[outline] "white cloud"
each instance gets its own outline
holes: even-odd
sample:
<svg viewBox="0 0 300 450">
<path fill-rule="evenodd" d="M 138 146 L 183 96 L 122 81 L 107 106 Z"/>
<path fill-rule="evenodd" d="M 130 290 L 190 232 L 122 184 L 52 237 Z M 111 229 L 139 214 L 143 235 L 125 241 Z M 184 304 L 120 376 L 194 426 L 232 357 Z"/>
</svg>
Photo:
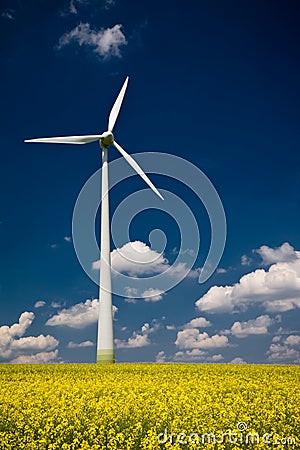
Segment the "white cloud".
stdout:
<svg viewBox="0 0 300 450">
<path fill-rule="evenodd" d="M 146 322 L 141 328 L 142 332 L 146 334 L 152 333 L 152 332 L 156 331 L 157 327 L 157 325 L 156 325 L 153 327 L 152 328 L 148 322 Z"/>
<path fill-rule="evenodd" d="M 193 328 L 188 328 L 177 333 L 177 338 L 175 344 L 181 349 L 206 349 L 219 348 L 228 346 L 228 338 L 222 334 L 222 336 L 217 334 L 210 337 L 206 332 L 200 333 L 199 329 Z"/>
<path fill-rule="evenodd" d="M 197 349 L 191 349 L 193 350 L 189 350 L 176 352 L 173 359 L 176 361 L 183 362 L 192 362 L 196 361 L 210 363 L 219 362 L 223 360 L 224 359 L 222 355 L 220 354 L 210 355 L 205 351 Z"/>
<path fill-rule="evenodd" d="M 217 354 L 210 356 L 206 357 L 206 361 L 209 362 L 218 362 L 223 360 L 225 358 L 221 355 L 223 354 Z"/>
<path fill-rule="evenodd" d="M 113 270 L 120 273 L 126 273 L 131 276 L 135 276 L 160 273 L 165 271 L 169 267 L 168 260 L 161 254 L 152 249 L 144 243 L 140 241 L 133 241 L 125 244 L 120 248 L 113 250 L 111 254 L 111 262 Z M 98 263 L 98 269 L 99 267 L 99 261 Z"/>
<path fill-rule="evenodd" d="M 139 334 L 135 331 L 132 336 L 126 341 L 115 339 L 115 344 L 117 348 L 136 348 L 143 347 L 148 345 L 152 342 L 148 339 L 148 335 L 144 334 Z"/>
<path fill-rule="evenodd" d="M 56 361 L 58 357 L 58 350 L 54 350 L 56 351 L 48 352 L 42 352 L 35 354 L 25 355 L 21 355 L 15 358 L 10 361 L 11 364 L 45 364 Z"/>
<path fill-rule="evenodd" d="M 230 361 L 229 364 L 247 364 L 247 363 L 243 358 L 239 357 L 236 357 Z"/>
<path fill-rule="evenodd" d="M 68 6 L 62 10 L 60 11 L 60 15 L 63 17 L 67 16 L 71 14 L 73 15 L 77 15 L 78 13 L 78 6 L 82 4 L 87 4 L 90 2 L 87 0 L 70 0 Z"/>
<path fill-rule="evenodd" d="M 0 358 L 7 359 L 15 358 L 19 356 L 28 356 L 29 353 L 33 354 L 37 352 L 48 352 L 55 349 L 60 342 L 50 335 L 44 336 L 42 334 L 36 337 L 32 336 L 23 337 L 23 336 L 32 323 L 35 317 L 34 313 L 30 312 L 25 312 L 21 314 L 18 323 L 14 324 L 10 327 L 5 325 L 0 327 Z"/>
<path fill-rule="evenodd" d="M 58 345 L 59 341 L 50 335 L 44 336 L 45 335 L 40 335 L 36 337 L 32 336 L 26 337 L 22 337 L 11 342 L 10 349 L 13 351 L 42 351 L 40 350 L 49 351 L 55 349 Z"/>
<path fill-rule="evenodd" d="M 97 322 L 99 313 L 99 303 L 98 299 L 89 300 L 89 299 L 84 302 L 75 304 L 69 308 L 66 308 L 60 311 L 55 315 L 50 318 L 46 323 L 46 325 L 51 326 L 66 326 L 72 328 L 78 329 L 82 329 L 88 326 Z M 117 312 L 117 307 L 113 306 L 113 314 Z"/>
<path fill-rule="evenodd" d="M 160 301 L 163 297 L 164 293 L 162 290 L 151 288 L 149 288 L 142 293 L 141 296 L 146 302 L 155 302 Z"/>
<path fill-rule="evenodd" d="M 19 323 L 13 324 L 10 328 L 5 326 L 1 327 L 0 331 L 1 330 L 9 331 L 10 334 L 13 338 L 19 336 L 17 337 L 23 336 L 26 331 L 30 326 L 34 320 L 35 316 L 33 312 L 27 312 L 27 311 L 22 313 L 19 319 Z"/>
<path fill-rule="evenodd" d="M 107 10 L 108 10 L 114 6 L 116 2 L 114 1 L 116 0 L 105 0 L 104 4 L 104 8 Z"/>
<path fill-rule="evenodd" d="M 125 302 L 133 304 L 136 304 L 137 303 L 137 299 L 135 298 L 130 297 L 128 298 L 124 298 Z"/>
<path fill-rule="evenodd" d="M 300 363 L 300 352 L 297 350 L 284 345 L 276 344 L 272 343 L 267 353 L 269 355 L 268 357 L 268 361 L 273 362 L 289 362 Z"/>
<path fill-rule="evenodd" d="M 78 343 L 74 343 L 76 342 L 71 341 L 67 344 L 67 348 L 72 348 L 72 349 L 76 348 L 80 348 L 93 347 L 95 345 L 92 341 L 88 340 L 89 341 L 85 341 Z"/>
<path fill-rule="evenodd" d="M 155 302 L 159 301 L 163 298 L 164 292 L 163 290 L 153 288 L 149 288 L 144 291 L 140 294 L 138 294 L 138 289 L 134 288 L 128 286 L 126 287 L 125 288 L 125 295 L 127 296 L 124 300 L 128 303 L 133 303 L 133 304 L 137 303 L 137 298 L 140 298 L 147 302 Z"/>
<path fill-rule="evenodd" d="M 92 30 L 89 23 L 81 23 L 73 29 L 62 36 L 59 41 L 58 48 L 59 50 L 65 46 L 74 42 L 81 46 L 85 46 L 93 48 L 94 52 L 104 59 L 107 59 L 114 56 L 117 57 L 121 57 L 121 47 L 127 45 L 127 40 L 121 29 L 123 25 L 117 24 L 111 28 L 97 30 Z"/>
<path fill-rule="evenodd" d="M 296 297 L 298 298 L 285 299 L 281 300 L 276 300 L 272 302 L 267 302 L 266 305 L 266 310 L 270 312 L 283 312 L 292 310 L 300 307 L 300 298 Z"/>
<path fill-rule="evenodd" d="M 246 266 L 250 266 L 253 261 L 251 258 L 244 254 L 243 256 L 242 254 L 241 261 L 241 265 Z"/>
<path fill-rule="evenodd" d="M 133 304 L 137 303 L 137 298 L 139 297 L 138 292 L 138 290 L 129 286 L 128 286 L 124 288 L 125 294 L 127 297 L 124 298 L 125 302 L 129 303 L 133 303 Z"/>
<path fill-rule="evenodd" d="M 70 236 L 65 236 L 64 239 L 66 242 L 70 243 L 72 240 Z"/>
<path fill-rule="evenodd" d="M 35 302 L 34 307 L 35 308 L 40 308 L 46 305 L 46 302 L 42 300 Z"/>
<path fill-rule="evenodd" d="M 240 322 L 238 321 L 233 324 L 231 328 L 231 334 L 239 338 L 244 338 L 250 335 L 259 335 L 268 333 L 268 327 L 274 323 L 274 320 L 267 315 L 262 315 L 254 319 L 244 322 Z"/>
<path fill-rule="evenodd" d="M 76 4 L 76 0 L 70 0 L 70 2 L 67 9 L 61 11 L 60 14 L 61 16 L 65 16 L 69 14 L 77 15 L 78 13 L 77 7 Z"/>
<path fill-rule="evenodd" d="M 166 356 L 164 351 L 160 351 L 156 356 L 156 362 L 158 363 L 162 363 L 166 362 Z"/>
<path fill-rule="evenodd" d="M 203 359 L 207 354 L 207 352 L 197 349 L 192 349 L 194 350 L 180 351 L 175 353 L 174 358 L 175 361 L 179 361 L 196 360 Z"/>
<path fill-rule="evenodd" d="M 291 334 L 284 339 L 283 336 L 274 336 L 271 344 L 267 352 L 268 357 L 268 361 L 275 363 L 281 363 L 279 362 L 288 363 L 300 363 L 300 336 Z"/>
<path fill-rule="evenodd" d="M 115 339 L 115 344 L 117 348 L 135 348 L 147 346 L 151 344 L 151 342 L 148 335 L 154 332 L 159 328 L 159 324 L 154 321 L 154 325 L 152 327 L 149 323 L 145 323 L 141 328 L 141 331 L 138 332 L 134 331 L 132 335 L 127 341 L 125 340 Z"/>
<path fill-rule="evenodd" d="M 16 14 L 15 10 L 11 9 L 7 9 L 1 13 L 1 17 L 2 17 L 9 20 L 15 20 L 16 16 Z"/>
<path fill-rule="evenodd" d="M 52 301 L 50 306 L 52 307 L 50 308 L 58 309 L 66 305 L 65 304 L 65 303 L 62 304 L 61 302 L 57 301 Z"/>
<path fill-rule="evenodd" d="M 76 328 L 80 329 L 85 327 L 96 322 L 98 318 L 99 304 L 98 299 L 92 300 L 86 300 L 86 302 L 79 303 L 69 308 L 64 309 L 46 321 L 46 325 L 51 326 L 67 326 L 72 328 Z"/>
<path fill-rule="evenodd" d="M 269 247 L 264 245 L 259 248 L 253 251 L 261 256 L 263 265 L 269 265 L 274 263 L 285 262 L 291 262 L 295 260 L 300 257 L 300 252 L 295 251 L 293 247 L 287 242 L 284 242 L 281 246 L 274 248 Z"/>
<path fill-rule="evenodd" d="M 177 264 L 172 266 L 171 273 L 172 276 L 181 276 L 182 272 L 183 274 L 187 272 L 187 267 L 186 263 L 177 263 Z M 199 279 L 199 276 L 202 270 L 202 268 L 201 267 L 190 270 L 187 275 L 188 279 L 189 278 Z"/>
<path fill-rule="evenodd" d="M 125 244 L 120 248 L 114 249 L 111 253 L 111 262 L 113 275 L 115 276 L 119 273 L 124 273 L 134 277 L 141 277 L 148 275 L 160 274 L 167 271 L 169 277 L 181 279 L 184 275 L 190 278 L 198 278 L 201 270 L 200 268 L 189 271 L 186 262 L 180 262 L 171 266 L 168 260 L 163 254 L 151 249 L 148 245 L 140 241 L 133 241 Z M 130 297 L 136 298 L 141 297 L 140 293 L 137 290 L 127 287 L 129 293 L 124 293 Z M 100 259 L 92 263 L 92 267 L 95 271 L 100 269 Z"/>
<path fill-rule="evenodd" d="M 181 250 L 181 252 L 179 252 L 183 255 L 186 254 L 190 256 L 191 257 L 197 256 L 196 255 L 196 253 L 194 249 L 184 249 L 186 250 Z M 172 252 L 174 254 L 178 254 L 178 251 L 176 247 L 175 247 Z"/>
<path fill-rule="evenodd" d="M 206 328 L 211 326 L 212 325 L 210 321 L 203 317 L 198 317 L 191 320 L 187 323 L 182 326 L 178 327 L 177 327 L 174 325 L 166 325 L 166 328 L 168 331 L 172 331 L 178 329 L 183 328 L 183 330 L 189 329 Z"/>
<path fill-rule="evenodd" d="M 298 335 L 290 335 L 284 340 L 284 344 L 286 345 L 293 346 L 300 346 L 300 336 Z"/>
<path fill-rule="evenodd" d="M 50 245 L 51 249 L 56 249 L 57 248 L 57 244 L 55 243 L 54 243 Z"/>
<path fill-rule="evenodd" d="M 235 304 L 231 297 L 231 293 L 234 287 L 228 286 L 212 286 L 207 293 L 198 300 L 195 303 L 197 307 L 201 312 L 218 313 L 233 312 Z"/>
<path fill-rule="evenodd" d="M 203 317 L 198 317 L 193 319 L 185 325 L 184 324 L 184 328 L 203 328 L 210 327 L 212 323 L 205 318 Z"/>
<path fill-rule="evenodd" d="M 71 14 L 75 14 L 76 15 L 78 13 L 75 2 L 77 1 L 75 0 L 70 0 L 69 10 Z"/>
<path fill-rule="evenodd" d="M 238 283 L 231 286 L 212 286 L 207 293 L 196 302 L 198 309 L 203 312 L 216 313 L 226 312 L 231 313 L 247 310 L 248 306 L 259 305 L 269 312 L 282 312 L 294 309 L 300 307 L 300 252 L 294 252 L 296 256 L 296 260 L 292 257 L 290 261 L 274 263 L 268 270 L 263 269 L 259 269 L 249 273 L 241 277 Z"/>
<path fill-rule="evenodd" d="M 216 271 L 216 273 L 221 274 L 227 273 L 227 270 L 223 268 L 218 268 Z"/>
</svg>

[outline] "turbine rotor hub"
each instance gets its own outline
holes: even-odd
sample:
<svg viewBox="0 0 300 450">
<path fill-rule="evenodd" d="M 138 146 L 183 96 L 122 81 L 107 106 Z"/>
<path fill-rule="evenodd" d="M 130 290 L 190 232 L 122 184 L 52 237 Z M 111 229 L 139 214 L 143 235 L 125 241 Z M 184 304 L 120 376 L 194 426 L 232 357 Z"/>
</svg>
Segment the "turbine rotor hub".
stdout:
<svg viewBox="0 0 300 450">
<path fill-rule="evenodd" d="M 103 133 L 102 132 L 102 136 L 100 140 L 100 146 L 102 147 L 106 147 L 106 148 L 110 146 L 113 142 L 114 141 L 114 137 L 111 131 L 107 131 Z"/>
</svg>

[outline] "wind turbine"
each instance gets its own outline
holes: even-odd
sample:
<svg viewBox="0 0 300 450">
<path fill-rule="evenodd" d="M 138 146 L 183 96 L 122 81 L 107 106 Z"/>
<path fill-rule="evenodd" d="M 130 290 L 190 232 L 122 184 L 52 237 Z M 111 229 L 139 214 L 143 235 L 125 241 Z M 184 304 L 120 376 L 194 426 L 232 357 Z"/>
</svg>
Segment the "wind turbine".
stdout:
<svg viewBox="0 0 300 450">
<path fill-rule="evenodd" d="M 163 200 L 162 196 L 138 164 L 115 140 L 112 132 L 120 110 L 128 83 L 128 77 L 127 77 L 110 112 L 108 123 L 108 130 L 101 134 L 91 135 L 39 138 L 26 140 L 23 142 L 48 143 L 71 144 L 85 144 L 98 141 L 102 150 L 102 178 L 101 201 L 101 255 L 100 276 L 99 297 L 100 301 L 98 325 L 97 358 L 97 363 L 111 363 L 115 362 L 114 354 L 113 335 L 112 293 L 111 278 L 110 237 L 109 208 L 108 166 L 108 149 L 110 145 L 113 145 L 137 173 L 159 197 Z"/>
</svg>

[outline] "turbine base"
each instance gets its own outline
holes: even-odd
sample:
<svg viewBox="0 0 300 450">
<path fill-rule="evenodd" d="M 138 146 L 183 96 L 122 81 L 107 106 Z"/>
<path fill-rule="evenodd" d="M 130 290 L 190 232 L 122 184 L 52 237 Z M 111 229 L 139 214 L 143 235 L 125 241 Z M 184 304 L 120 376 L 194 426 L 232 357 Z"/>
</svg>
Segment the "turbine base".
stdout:
<svg viewBox="0 0 300 450">
<path fill-rule="evenodd" d="M 114 352 L 113 348 L 109 350 L 98 350 L 97 353 L 97 364 L 106 364 L 115 363 Z"/>
</svg>

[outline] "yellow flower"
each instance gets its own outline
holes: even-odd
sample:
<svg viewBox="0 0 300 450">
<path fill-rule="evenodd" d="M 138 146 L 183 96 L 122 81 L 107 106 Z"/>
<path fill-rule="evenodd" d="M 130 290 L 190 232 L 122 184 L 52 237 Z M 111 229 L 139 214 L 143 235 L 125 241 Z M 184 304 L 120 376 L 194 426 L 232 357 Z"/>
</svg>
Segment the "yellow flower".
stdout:
<svg viewBox="0 0 300 450">
<path fill-rule="evenodd" d="M 26 449 L 35 450 L 99 450 L 103 449 L 114 450 L 194 449 L 198 448 L 213 449 L 249 449 L 249 444 L 262 449 L 275 445 L 277 450 L 299 448 L 300 427 L 299 423 L 300 411 L 298 391 L 300 368 L 296 366 L 261 366 L 154 364 L 127 364 L 107 366 L 106 365 L 54 365 L 26 366 L 0 365 L 0 450 Z"/>
</svg>

